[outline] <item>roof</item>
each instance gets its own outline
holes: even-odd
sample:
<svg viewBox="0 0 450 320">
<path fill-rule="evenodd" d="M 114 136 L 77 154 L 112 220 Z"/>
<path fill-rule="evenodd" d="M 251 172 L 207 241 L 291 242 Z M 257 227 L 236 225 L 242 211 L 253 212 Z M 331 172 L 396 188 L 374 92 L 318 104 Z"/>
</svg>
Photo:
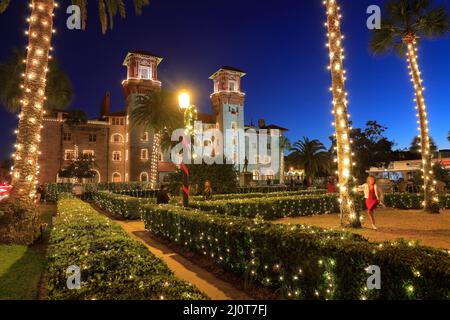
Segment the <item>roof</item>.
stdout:
<svg viewBox="0 0 450 320">
<path fill-rule="evenodd" d="M 264 126 L 259 129 L 277 129 L 281 131 L 290 131 L 286 128 L 282 127 L 272 124 L 266 126 Z"/>
<path fill-rule="evenodd" d="M 215 78 L 217 74 L 221 71 L 230 71 L 239 73 L 241 78 L 242 77 L 246 75 L 246 73 L 244 71 L 234 67 L 226 66 L 222 66 L 221 68 L 210 76 L 209 79 L 211 79 Z"/>
<path fill-rule="evenodd" d="M 199 112 L 197 115 L 197 119 L 203 122 L 204 123 L 212 123 L 210 124 L 216 123 L 216 119 L 215 116 L 210 114 L 204 113 Z"/>
<path fill-rule="evenodd" d="M 173 172 L 177 171 L 177 169 L 176 165 L 172 162 L 158 162 L 158 171 L 161 172 Z"/>
<path fill-rule="evenodd" d="M 127 65 L 127 61 L 129 56 L 134 54 L 147 56 L 156 58 L 157 60 L 157 64 L 159 64 L 163 59 L 164 58 L 160 56 L 153 53 L 149 51 L 143 50 L 136 50 L 128 52 L 124 60 L 123 65 L 125 66 Z"/>
<path fill-rule="evenodd" d="M 128 114 L 124 111 L 118 111 L 114 112 L 111 112 L 105 115 L 106 117 L 113 116 L 119 117 L 124 116 L 125 116 Z"/>
</svg>

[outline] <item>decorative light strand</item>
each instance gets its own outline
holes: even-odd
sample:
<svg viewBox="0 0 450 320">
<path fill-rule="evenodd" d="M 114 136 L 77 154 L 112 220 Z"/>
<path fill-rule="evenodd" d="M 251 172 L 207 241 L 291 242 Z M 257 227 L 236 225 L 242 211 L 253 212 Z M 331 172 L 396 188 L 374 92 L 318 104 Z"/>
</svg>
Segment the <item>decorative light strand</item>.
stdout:
<svg viewBox="0 0 450 320">
<path fill-rule="evenodd" d="M 346 73 L 343 62 L 344 58 L 344 50 L 342 47 L 343 36 L 340 29 L 341 21 L 340 7 L 337 5 L 336 0 L 326 0 L 322 3 L 326 6 L 327 22 L 324 24 L 328 31 L 327 35 L 328 39 L 327 46 L 329 50 L 330 65 L 327 67 L 331 71 L 332 81 L 332 85 L 330 89 L 333 95 L 333 112 L 335 119 L 334 125 L 335 129 L 337 159 L 336 160 L 338 167 L 337 173 L 339 177 L 340 202 L 341 224 L 347 227 L 361 227 L 360 215 L 355 205 L 355 195 L 354 178 L 352 175 L 352 168 L 355 164 L 352 160 L 353 154 L 351 150 L 351 145 L 349 121 L 347 94 L 345 87 Z"/>
<path fill-rule="evenodd" d="M 24 79 L 23 83 L 20 87 L 22 91 L 21 108 L 17 133 L 16 151 L 13 156 L 14 160 L 14 165 L 11 169 L 12 175 L 12 182 L 14 187 L 10 196 L 24 203 L 30 203 L 34 202 L 36 194 L 36 186 L 38 182 L 39 167 L 38 160 L 40 154 L 39 149 L 39 144 L 41 139 L 40 130 L 43 128 L 42 123 L 44 112 L 43 108 L 46 98 L 45 93 L 47 72 L 49 71 L 48 66 L 48 60 L 51 59 L 50 51 L 52 51 L 51 42 L 52 35 L 56 31 L 51 27 L 53 26 L 54 8 L 59 5 L 52 0 L 32 0 L 29 5 L 31 11 L 31 15 L 27 20 L 29 24 L 29 29 L 25 33 L 28 37 L 27 56 L 25 60 L 26 66 L 25 73 L 21 75 Z"/>
</svg>

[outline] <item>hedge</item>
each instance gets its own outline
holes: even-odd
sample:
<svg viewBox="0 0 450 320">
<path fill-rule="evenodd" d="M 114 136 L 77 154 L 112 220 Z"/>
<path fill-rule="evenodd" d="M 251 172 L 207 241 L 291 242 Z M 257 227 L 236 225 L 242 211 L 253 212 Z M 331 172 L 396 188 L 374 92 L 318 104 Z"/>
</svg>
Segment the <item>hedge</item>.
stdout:
<svg viewBox="0 0 450 320">
<path fill-rule="evenodd" d="M 215 214 L 237 216 L 249 218 L 261 217 L 265 220 L 274 220 L 279 218 L 299 216 L 305 216 L 318 214 L 339 213 L 339 204 L 337 195 L 324 194 L 319 196 L 318 195 L 281 197 L 271 197 L 230 200 L 202 201 L 193 202 L 189 205 L 193 208 L 205 211 L 209 211 Z"/>
<path fill-rule="evenodd" d="M 384 195 L 384 202 L 386 206 L 399 209 L 423 209 L 422 201 L 423 203 L 423 194 L 407 193 L 392 193 Z M 450 209 L 450 193 L 445 195 L 439 195 L 439 204 L 442 209 Z"/>
<path fill-rule="evenodd" d="M 237 217 L 212 215 L 196 210 L 184 210 L 178 207 L 147 205 L 143 215 L 146 227 L 152 234 L 169 240 L 192 251 L 207 257 L 223 268 L 242 277 L 248 283 L 258 284 L 280 294 L 282 298 L 295 299 L 450 299 L 450 258 L 447 251 L 418 246 L 400 241 L 393 243 L 370 243 L 358 235 L 302 225 L 278 225 Z M 381 267 L 381 290 L 367 290 L 366 285 L 369 275 L 365 269 L 372 265 Z"/>
<path fill-rule="evenodd" d="M 66 197 L 58 202 L 58 213 L 50 239 L 48 251 L 48 263 L 47 284 L 48 298 L 54 300 L 66 299 L 73 300 L 97 299 L 102 300 L 114 300 L 173 299 L 206 299 L 206 296 L 193 286 L 176 278 L 164 263 L 149 252 L 144 245 L 134 240 L 119 226 L 97 212 L 87 204 L 78 199 Z M 66 285 L 67 277 L 66 270 L 71 265 L 79 266 L 81 270 L 81 289 L 69 290 Z"/>
<path fill-rule="evenodd" d="M 101 192 L 94 193 L 92 197 L 95 204 L 102 209 L 114 216 L 117 217 L 129 220 L 133 220 L 140 219 L 142 214 L 142 206 L 145 204 L 149 204 L 156 203 L 156 199 L 139 198 L 112 193 L 104 191 L 99 191 Z"/>
<path fill-rule="evenodd" d="M 83 184 L 86 199 L 89 201 L 92 194 L 98 191 L 113 191 L 111 192 L 130 190 L 150 190 L 149 183 L 143 182 L 128 182 L 126 183 L 89 183 Z M 44 192 L 45 200 L 51 202 L 57 202 L 59 193 L 72 193 L 73 183 L 49 183 L 44 185 Z"/>
<path fill-rule="evenodd" d="M 269 197 L 273 198 L 274 197 L 281 197 L 299 195 L 310 195 L 325 194 L 327 190 L 321 189 L 313 189 L 309 190 L 287 191 L 280 192 L 276 192 L 264 193 L 263 192 L 257 193 L 251 193 L 229 194 L 218 194 L 213 196 L 211 201 L 220 200 L 243 199 L 258 198 Z M 195 201 L 200 201 L 204 200 L 204 196 L 194 196 L 190 198 Z"/>
</svg>

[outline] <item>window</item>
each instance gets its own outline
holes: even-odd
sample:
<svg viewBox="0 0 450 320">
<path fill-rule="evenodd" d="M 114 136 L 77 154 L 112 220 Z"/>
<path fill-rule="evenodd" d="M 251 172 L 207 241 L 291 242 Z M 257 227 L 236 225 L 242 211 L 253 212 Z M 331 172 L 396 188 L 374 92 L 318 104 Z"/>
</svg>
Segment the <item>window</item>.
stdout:
<svg viewBox="0 0 450 320">
<path fill-rule="evenodd" d="M 141 79 L 150 80 L 151 78 L 151 67 L 147 66 L 139 66 L 139 78 Z"/>
<path fill-rule="evenodd" d="M 231 122 L 231 129 L 236 130 L 237 128 L 237 122 L 233 122 L 235 121 Z"/>
<path fill-rule="evenodd" d="M 83 150 L 82 153 L 84 156 L 94 157 L 95 153 L 94 150 Z"/>
<path fill-rule="evenodd" d="M 112 160 L 115 161 L 121 161 L 121 152 L 119 151 L 113 151 L 113 155 Z"/>
<path fill-rule="evenodd" d="M 258 180 L 260 179 L 260 175 L 258 170 L 253 170 L 253 180 Z"/>
<path fill-rule="evenodd" d="M 123 143 L 124 140 L 122 135 L 118 134 L 113 134 L 111 140 L 114 143 L 118 144 Z"/>
<path fill-rule="evenodd" d="M 63 141 L 71 141 L 71 133 L 69 132 L 64 132 L 63 137 Z"/>
<path fill-rule="evenodd" d="M 115 172 L 114 174 L 113 172 L 112 178 L 112 182 L 116 183 L 121 182 L 121 174 L 117 172 Z"/>
<path fill-rule="evenodd" d="M 112 123 L 112 125 L 124 125 L 125 123 L 125 119 L 123 118 L 113 117 L 111 121 Z"/>
<path fill-rule="evenodd" d="M 97 137 L 96 134 L 89 134 L 89 142 L 95 142 L 97 141 Z"/>
<path fill-rule="evenodd" d="M 237 85 L 236 81 L 232 80 L 229 80 L 229 91 L 234 92 L 238 91 L 237 90 Z"/>
<path fill-rule="evenodd" d="M 214 92 L 218 92 L 219 90 L 219 84 L 218 80 L 215 80 L 214 83 Z"/>
<path fill-rule="evenodd" d="M 159 153 L 158 161 L 163 161 L 164 157 L 163 153 Z"/>
<path fill-rule="evenodd" d="M 141 160 L 148 160 L 148 149 L 141 149 Z"/>
<path fill-rule="evenodd" d="M 141 136 L 141 141 L 146 142 L 150 141 L 149 140 L 149 137 L 148 132 L 143 132 Z"/>
<path fill-rule="evenodd" d="M 65 150 L 64 159 L 65 161 L 66 159 L 66 161 L 75 159 L 75 151 L 73 150 Z"/>
<path fill-rule="evenodd" d="M 143 182 L 147 182 L 149 181 L 149 177 L 147 172 L 142 172 L 140 175 L 140 181 Z"/>
</svg>

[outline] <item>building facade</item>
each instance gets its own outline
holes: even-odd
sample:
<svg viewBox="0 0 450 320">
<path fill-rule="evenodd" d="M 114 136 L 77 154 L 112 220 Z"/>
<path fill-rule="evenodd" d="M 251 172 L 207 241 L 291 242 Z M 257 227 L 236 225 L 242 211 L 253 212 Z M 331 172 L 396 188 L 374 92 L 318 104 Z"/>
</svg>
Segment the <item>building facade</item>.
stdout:
<svg viewBox="0 0 450 320">
<path fill-rule="evenodd" d="M 127 78 L 122 82 L 125 104 L 123 111 L 111 112 L 111 94 L 106 93 L 100 106 L 100 117 L 81 124 L 73 124 L 68 120 L 68 112 L 57 112 L 45 118 L 42 131 L 39 178 L 39 183 L 61 182 L 58 173 L 80 155 L 91 155 L 95 160 L 94 168 L 96 175 L 91 182 L 120 182 L 139 181 L 146 182 L 150 180 L 150 162 L 153 156 L 152 152 L 158 152 L 153 157 L 158 159 L 158 167 L 159 181 L 163 180 L 167 173 L 175 171 L 176 167 L 170 159 L 170 152 L 163 153 L 153 148 L 154 133 L 143 128 L 134 127 L 130 122 L 130 116 L 135 105 L 136 98 L 141 95 L 160 90 L 162 85 L 158 78 L 158 66 L 163 59 L 155 54 L 143 51 L 128 52 L 123 64 L 127 69 Z M 257 127 L 245 125 L 244 112 L 245 93 L 241 90 L 241 79 L 246 75 L 243 71 L 230 67 L 223 67 L 210 77 L 213 83 L 213 91 L 211 95 L 212 114 L 199 113 L 199 120 L 202 121 L 203 130 L 214 128 L 224 132 L 228 129 L 236 130 L 263 129 L 277 129 L 283 132 L 287 129 L 272 125 L 267 126 L 262 120 Z M 249 150 L 239 140 L 227 141 L 225 136 L 223 153 L 230 156 L 235 163 L 244 153 L 247 158 Z M 252 164 L 246 167 L 253 175 L 255 180 L 280 178 L 279 170 L 272 175 L 262 169 L 264 162 Z M 235 165 L 238 170 L 245 170 L 243 165 Z"/>
</svg>

